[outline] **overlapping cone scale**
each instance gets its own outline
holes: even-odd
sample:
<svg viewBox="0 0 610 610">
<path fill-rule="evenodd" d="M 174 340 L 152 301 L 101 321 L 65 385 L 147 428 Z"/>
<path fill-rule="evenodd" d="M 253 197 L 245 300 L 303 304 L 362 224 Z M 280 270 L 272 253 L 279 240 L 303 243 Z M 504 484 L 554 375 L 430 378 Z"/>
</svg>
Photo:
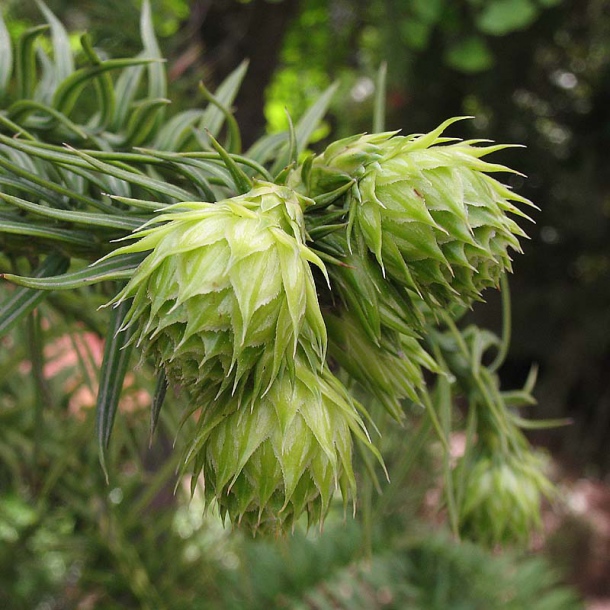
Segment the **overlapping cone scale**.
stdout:
<svg viewBox="0 0 610 610">
<path fill-rule="evenodd" d="M 352 467 L 352 436 L 356 437 L 372 449 L 359 414 L 346 389 L 326 368 L 316 373 L 299 354 L 295 361 L 294 376 L 278 375 L 265 395 L 257 400 L 245 395 L 239 407 L 230 396 L 220 395 L 210 407 L 202 411 L 196 435 L 186 462 L 193 464 L 195 474 L 203 472 L 205 499 L 207 504 L 217 502 L 222 517 L 228 517 L 231 522 L 253 532 L 282 532 L 290 529 L 301 514 L 306 513 L 310 525 L 321 523 L 328 510 L 333 493 L 340 490 L 345 503 L 355 496 L 356 483 Z"/>
<path fill-rule="evenodd" d="M 340 251 L 341 265 L 331 265 L 328 269 L 335 301 L 342 303 L 340 308 L 351 312 L 357 318 L 359 329 L 363 330 L 374 344 L 379 346 L 385 332 L 397 332 L 407 335 L 414 335 L 421 329 L 424 319 L 417 308 L 422 299 L 404 290 L 403 285 L 392 278 L 384 277 L 381 269 L 372 255 L 368 250 L 361 235 L 355 235 L 349 247 L 342 244 L 345 240 L 342 236 L 332 235 L 335 246 L 341 244 Z"/>
<path fill-rule="evenodd" d="M 424 350 L 417 338 L 396 332 L 385 332 L 378 344 L 373 343 L 358 321 L 357 316 L 347 311 L 343 311 L 338 315 L 327 315 L 326 319 L 329 336 L 329 357 L 339 364 L 353 380 L 358 382 L 366 391 L 380 402 L 392 417 L 399 421 L 404 420 L 403 400 L 407 399 L 416 404 L 423 404 L 422 396 L 427 390 L 422 368 L 439 373 L 438 366 L 431 356 Z"/>
<path fill-rule="evenodd" d="M 255 394 L 264 393 L 285 363 L 300 347 L 314 367 L 323 365 L 326 346 L 326 331 L 318 303 L 310 262 L 325 271 L 323 263 L 304 243 L 301 198 L 289 188 L 259 182 L 254 189 L 245 195 L 211 204 L 202 202 L 180 203 L 134 234 L 135 242 L 112 253 L 149 252 L 128 283 L 112 302 L 133 301 L 123 327 L 137 325 L 133 341 L 165 371 L 170 381 L 185 387 L 194 398 L 212 384 L 218 393 L 228 387 L 232 393 L 241 393 L 249 382 L 255 389 Z"/>
<path fill-rule="evenodd" d="M 551 494 L 552 486 L 544 474 L 544 461 L 542 457 L 525 448 L 517 454 L 483 450 L 477 454 L 474 463 L 468 470 L 462 496 L 462 501 L 458 508 L 460 527 L 463 534 L 491 546 L 498 544 L 508 544 L 527 541 L 532 530 L 541 527 L 540 505 L 542 498 Z"/>
<path fill-rule="evenodd" d="M 315 158 L 305 179 L 310 188 L 308 195 L 316 197 L 321 186 L 350 179 L 357 179 L 349 194 L 350 231 L 360 233 L 386 275 L 402 282 L 407 288 L 435 305 L 459 302 L 467 304 L 479 298 L 482 289 L 498 285 L 501 274 L 512 269 L 509 250 L 521 251 L 518 238 L 526 235 L 509 214 L 527 217 L 516 207 L 515 202 L 531 204 L 491 176 L 493 172 L 513 171 L 503 166 L 484 161 L 482 157 L 504 146 L 480 146 L 475 142 L 456 141 L 441 136 L 444 129 L 457 119 L 452 119 L 428 134 L 402 137 L 389 134 L 377 134 L 346 140 L 341 154 L 340 142 L 334 143 L 332 155 L 328 151 Z M 354 160 L 362 158 L 362 164 L 356 167 Z M 354 150 L 359 148 L 364 152 L 360 157 Z"/>
</svg>

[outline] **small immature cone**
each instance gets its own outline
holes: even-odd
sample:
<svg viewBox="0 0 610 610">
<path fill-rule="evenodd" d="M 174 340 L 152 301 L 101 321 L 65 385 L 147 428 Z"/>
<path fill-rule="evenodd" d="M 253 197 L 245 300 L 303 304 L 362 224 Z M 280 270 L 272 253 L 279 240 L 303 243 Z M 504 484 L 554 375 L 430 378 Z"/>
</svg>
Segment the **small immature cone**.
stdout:
<svg viewBox="0 0 610 610">
<path fill-rule="evenodd" d="M 418 307 L 422 301 L 415 295 L 409 294 L 399 282 L 384 276 L 381 269 L 374 258 L 367 249 L 362 236 L 355 235 L 349 247 L 342 237 L 335 234 L 331 236 L 334 246 L 339 245 L 341 253 L 340 258 L 341 264 L 329 265 L 328 270 L 335 304 L 341 302 L 342 308 L 352 313 L 357 319 L 359 327 L 364 331 L 375 345 L 379 346 L 383 340 L 384 334 L 397 332 L 409 336 L 420 330 L 424 322 L 424 318 Z"/>
<path fill-rule="evenodd" d="M 357 317 L 344 310 L 338 315 L 327 314 L 326 319 L 329 337 L 329 356 L 334 360 L 356 381 L 383 405 L 390 415 L 399 421 L 404 420 L 403 400 L 408 399 L 416 404 L 422 404 L 422 393 L 426 392 L 423 368 L 439 373 L 438 366 L 431 356 L 426 352 L 416 338 L 398 333 L 385 333 L 379 345 L 373 343 L 360 324 Z"/>
<path fill-rule="evenodd" d="M 310 170 L 300 177 L 309 196 L 314 197 L 355 179 L 348 196 L 350 233 L 360 233 L 386 275 L 436 306 L 459 302 L 468 305 L 487 287 L 497 286 L 500 276 L 511 269 L 510 249 L 521 251 L 517 237 L 525 237 L 524 232 L 507 214 L 524 215 L 512 202 L 529 203 L 488 174 L 513 170 L 484 161 L 482 157 L 504 146 L 475 146 L 478 142 L 456 142 L 441 136 L 445 128 L 457 119 L 451 119 L 428 134 L 401 137 L 390 133 L 367 135 L 336 142 L 312 162 Z"/>
<path fill-rule="evenodd" d="M 206 503 L 217 502 L 222 516 L 254 533 L 290 531 L 300 514 L 307 513 L 309 525 L 321 524 L 327 512 L 333 494 L 340 489 L 344 503 L 355 496 L 356 483 L 352 467 L 352 434 L 378 455 L 367 438 L 363 423 L 348 392 L 326 368 L 316 373 L 299 353 L 294 364 L 294 376 L 281 374 L 276 377 L 267 393 L 257 400 L 245 395 L 239 408 L 230 396 L 220 395 L 212 406 L 203 410 L 185 465 L 192 461 L 195 473 L 203 472 Z"/>
<path fill-rule="evenodd" d="M 113 254 L 151 251 L 113 303 L 133 299 L 123 327 L 137 325 L 134 341 L 165 370 L 169 380 L 186 389 L 194 400 L 212 384 L 220 393 L 227 388 L 238 398 L 248 383 L 253 384 L 255 396 L 264 393 L 282 368 L 288 364 L 299 346 L 314 367 L 321 367 L 325 357 L 326 333 L 318 302 L 310 262 L 325 270 L 323 263 L 304 243 L 302 211 L 303 199 L 290 189 L 267 183 L 259 183 L 248 194 L 214 203 L 180 203 L 134 234 L 135 243 L 118 249 Z"/>
<path fill-rule="evenodd" d="M 463 474 L 466 478 L 461 503 L 458 509 L 460 528 L 463 534 L 475 540 L 489 545 L 519 543 L 527 542 L 531 532 L 541 526 L 540 506 L 542 498 L 551 494 L 552 485 L 543 473 L 544 467 L 544 460 L 527 447 L 516 453 L 503 451 L 498 448 L 494 451 L 487 449 L 481 449 L 474 459 L 474 464 Z"/>
</svg>

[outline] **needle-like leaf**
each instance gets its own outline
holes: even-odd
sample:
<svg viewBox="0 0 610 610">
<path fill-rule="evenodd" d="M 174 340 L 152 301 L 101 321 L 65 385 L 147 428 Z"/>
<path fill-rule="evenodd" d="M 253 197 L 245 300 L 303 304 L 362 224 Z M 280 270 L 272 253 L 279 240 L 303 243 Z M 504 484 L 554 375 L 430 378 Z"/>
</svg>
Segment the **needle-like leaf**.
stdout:
<svg viewBox="0 0 610 610">
<path fill-rule="evenodd" d="M 134 254 L 119 255 L 87 267 L 66 273 L 59 272 L 45 276 L 26 277 L 8 273 L 1 275 L 4 279 L 18 285 L 40 291 L 59 290 L 71 290 L 109 280 L 128 279 L 132 276 L 135 269 L 142 261 L 145 255 L 138 253 Z"/>
<path fill-rule="evenodd" d="M 0 10 L 0 101 L 6 95 L 9 81 L 11 76 L 13 65 L 12 45 L 9 33 Z"/>
<path fill-rule="evenodd" d="M 100 383 L 96 406 L 96 427 L 100 457 L 100 461 L 106 477 L 108 480 L 108 472 L 106 464 L 106 454 L 118 406 L 123 383 L 128 367 L 132 349 L 132 345 L 128 343 L 130 338 L 133 333 L 133 329 L 121 330 L 124 318 L 131 304 L 127 301 L 113 308 L 105 346 L 103 360 L 100 375 Z"/>
<path fill-rule="evenodd" d="M 0 305 L 0 336 L 5 334 L 18 322 L 33 310 L 46 296 L 46 291 L 25 287 L 20 287 L 15 290 L 8 299 Z M 48 256 L 37 270 L 35 277 L 40 278 L 44 278 L 61 273 L 66 269 L 69 263 L 68 259 L 60 254 L 56 253 Z"/>
</svg>

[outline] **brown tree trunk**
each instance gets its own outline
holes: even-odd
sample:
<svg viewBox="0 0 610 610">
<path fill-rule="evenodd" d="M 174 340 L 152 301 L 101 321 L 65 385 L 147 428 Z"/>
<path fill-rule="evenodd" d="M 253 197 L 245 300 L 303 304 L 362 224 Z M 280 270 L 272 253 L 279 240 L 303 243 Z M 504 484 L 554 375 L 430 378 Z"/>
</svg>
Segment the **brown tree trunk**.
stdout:
<svg viewBox="0 0 610 610">
<path fill-rule="evenodd" d="M 196 26 L 197 33 L 204 46 L 204 60 L 212 78 L 212 85 L 219 83 L 245 59 L 249 60 L 249 68 L 235 103 L 237 120 L 242 131 L 244 146 L 248 147 L 262 132 L 265 124 L 264 115 L 265 91 L 279 62 L 283 40 L 292 19 L 297 15 L 299 0 L 283 0 L 279 1 L 255 0 L 245 3 L 234 0 L 197 0 L 193 6 L 191 24 Z"/>
</svg>

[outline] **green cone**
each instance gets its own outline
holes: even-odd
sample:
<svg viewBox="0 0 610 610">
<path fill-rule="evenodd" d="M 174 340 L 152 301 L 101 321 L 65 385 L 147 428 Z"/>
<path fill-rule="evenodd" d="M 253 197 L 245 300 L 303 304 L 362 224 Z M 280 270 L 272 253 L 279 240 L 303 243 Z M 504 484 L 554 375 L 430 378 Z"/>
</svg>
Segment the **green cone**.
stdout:
<svg viewBox="0 0 610 610">
<path fill-rule="evenodd" d="M 302 513 L 306 513 L 310 525 L 321 523 L 327 513 L 333 493 L 340 489 L 344 502 L 355 497 L 356 484 L 352 467 L 352 433 L 376 453 L 366 435 L 362 421 L 347 391 L 326 368 L 316 374 L 299 353 L 294 365 L 294 376 L 279 374 L 267 393 L 257 400 L 245 396 L 239 408 L 231 397 L 222 395 L 201 413 L 197 432 L 185 464 L 193 462 L 195 475 L 202 471 L 206 503 L 217 502 L 222 516 L 253 532 L 278 532 L 289 530 Z"/>
<path fill-rule="evenodd" d="M 398 332 L 410 336 L 420 331 L 424 322 L 424 318 L 417 307 L 421 301 L 416 295 L 409 294 L 400 283 L 384 276 L 381 269 L 372 255 L 368 250 L 362 236 L 356 235 L 349 248 L 342 235 L 333 235 L 328 238 L 333 240 L 333 246 L 341 245 L 337 258 L 341 263 L 328 266 L 332 289 L 332 296 L 335 306 L 340 302 L 343 309 L 352 312 L 356 317 L 360 326 L 375 345 L 379 346 L 385 334 Z"/>
<path fill-rule="evenodd" d="M 461 503 L 458 508 L 460 527 L 463 534 L 476 540 L 490 545 L 528 542 L 531 531 L 541 527 L 540 506 L 542 498 L 551 494 L 552 486 L 544 474 L 544 459 L 527 448 L 524 448 L 516 454 L 483 449 L 476 455 L 474 463 L 466 472 L 466 480 Z"/>
<path fill-rule="evenodd" d="M 422 367 L 439 373 L 438 366 L 432 358 L 422 347 L 417 338 L 396 333 L 385 333 L 378 345 L 373 343 L 360 324 L 356 316 L 343 310 L 340 316 L 326 315 L 329 338 L 329 356 L 336 362 L 371 395 L 397 420 L 402 421 L 405 416 L 402 401 L 407 399 L 417 404 L 422 404 L 422 393 L 427 392 Z"/>
<path fill-rule="evenodd" d="M 351 239 L 359 232 L 387 275 L 435 305 L 459 302 L 469 305 L 486 287 L 497 286 L 501 274 L 512 269 L 509 249 L 520 251 L 518 238 L 526 235 L 507 213 L 525 216 L 512 202 L 530 203 L 490 176 L 491 172 L 512 171 L 505 167 L 484 161 L 480 158 L 504 146 L 475 146 L 476 142 L 456 142 L 440 136 L 447 126 L 458 119 L 451 119 L 429 134 L 400 137 L 389 133 L 351 138 L 337 142 L 315 159 L 300 178 L 308 195 L 314 197 L 355 179 L 355 183 L 349 191 L 348 200 Z"/>
<path fill-rule="evenodd" d="M 319 258 L 304 245 L 301 199 L 292 189 L 260 182 L 246 195 L 214 203 L 178 203 L 173 210 L 158 217 L 153 226 L 146 226 L 135 234 L 136 242 L 116 250 L 114 254 L 150 251 L 129 282 L 112 303 L 133 299 L 124 327 L 137 324 L 134 341 L 164 369 L 170 381 L 185 387 L 194 399 L 212 383 L 219 392 L 228 387 L 233 394 L 241 395 L 248 380 L 252 380 L 255 396 L 266 391 L 285 362 L 291 360 L 299 345 L 314 368 L 323 366 L 326 346 L 326 331 L 319 307 L 310 262 L 325 270 Z"/>
</svg>

